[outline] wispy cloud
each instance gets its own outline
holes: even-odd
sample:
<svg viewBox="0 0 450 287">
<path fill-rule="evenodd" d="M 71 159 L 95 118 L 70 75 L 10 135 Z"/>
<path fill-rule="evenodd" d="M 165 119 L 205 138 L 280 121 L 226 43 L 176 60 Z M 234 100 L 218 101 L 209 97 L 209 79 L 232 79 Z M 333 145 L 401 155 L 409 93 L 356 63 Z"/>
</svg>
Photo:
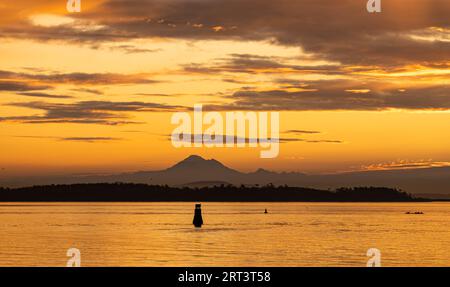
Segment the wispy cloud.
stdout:
<svg viewBox="0 0 450 287">
<path fill-rule="evenodd" d="M 45 85 L 37 85 L 35 84 L 16 81 L 1 81 L 0 79 L 0 91 L 29 91 L 44 90 L 53 88 L 51 87 L 53 86 Z"/>
<path fill-rule="evenodd" d="M 68 137 L 48 136 L 42 136 L 28 135 L 25 135 L 21 136 L 15 136 L 13 137 L 20 138 L 43 139 L 49 139 L 63 141 L 64 141 L 84 142 L 88 143 L 101 142 L 116 141 L 123 140 L 123 138 L 111 137 Z"/>
<path fill-rule="evenodd" d="M 96 89 L 82 88 L 75 88 L 77 89 L 72 89 L 72 91 L 78 92 L 92 94 L 97 95 L 101 95 L 104 93 L 101 91 Z"/>
<path fill-rule="evenodd" d="M 81 73 L 83 72 L 65 73 L 52 72 L 42 73 L 22 73 L 0 70 L 0 79 L 3 79 L 17 81 L 28 81 L 28 83 L 43 84 L 72 84 L 95 85 L 110 85 L 133 84 L 149 84 L 156 83 L 159 81 L 148 79 L 150 75 L 144 74 L 128 74 L 106 73 Z"/>
<path fill-rule="evenodd" d="M 64 137 L 59 139 L 65 141 L 86 142 L 89 143 L 97 142 L 101 142 L 114 141 L 123 140 L 122 138 L 108 137 Z"/>
<path fill-rule="evenodd" d="M 228 73 L 264 74 L 281 74 L 285 75 L 292 74 L 312 74 L 316 73 L 325 74 L 342 74 L 343 72 L 339 65 L 303 65 L 292 64 L 292 59 L 273 56 L 263 56 L 252 54 L 232 54 L 228 57 L 219 59 L 211 63 L 205 64 L 190 64 L 184 66 L 184 70 L 191 73 L 209 74 Z M 303 59 L 296 59 L 297 61 Z"/>
<path fill-rule="evenodd" d="M 252 143 L 266 143 L 278 140 L 279 143 L 290 143 L 294 142 L 315 143 L 343 143 L 343 141 L 335 140 L 311 140 L 300 138 L 287 137 L 273 138 L 253 138 L 245 137 L 245 138 L 237 136 L 231 136 L 234 142 L 240 141 L 247 144 Z M 171 134 L 167 136 L 168 140 L 173 140 L 181 142 L 187 142 L 194 143 L 196 135 L 192 134 L 178 134 L 180 135 L 174 135 L 174 138 Z M 221 139 L 224 144 L 227 140 L 227 135 L 214 135 L 206 134 L 204 135 L 197 135 L 198 137 L 203 139 L 201 143 L 213 143 L 217 139 Z"/>
<path fill-rule="evenodd" d="M 322 133 L 318 131 L 304 130 L 300 130 L 296 129 L 294 130 L 290 130 L 284 131 L 284 133 L 291 134 L 318 134 Z"/>
<path fill-rule="evenodd" d="M 184 107 L 154 103 L 140 102 L 136 101 L 132 102 L 89 101 L 84 101 L 67 104 L 59 103 L 35 102 L 9 103 L 10 106 L 22 107 L 44 111 L 43 115 L 0 117 L 0 121 L 11 121 L 15 122 L 40 124 L 47 123 L 68 123 L 91 124 L 116 125 L 124 124 L 139 123 L 129 120 L 130 116 L 126 113 L 133 112 L 163 112 L 171 111 Z"/>
<path fill-rule="evenodd" d="M 299 91 L 292 91 L 281 87 L 276 89 L 260 91 L 256 89 L 243 89 L 223 97 L 232 102 L 229 104 L 204 106 L 204 110 L 270 110 L 293 111 L 318 110 L 367 110 L 371 111 L 393 109 L 424 110 L 446 110 L 450 109 L 450 86 L 443 83 L 437 83 L 433 85 L 416 87 L 411 87 L 407 89 L 401 89 L 392 85 L 385 87 L 379 82 L 368 82 L 363 85 L 359 82 L 351 80 L 325 80 L 321 81 L 313 81 L 309 82 L 307 88 Z M 353 90 L 360 89 L 367 89 L 368 91 L 364 93 L 348 93 L 349 89 Z"/>
<path fill-rule="evenodd" d="M 72 96 L 62 95 L 57 95 L 45 93 L 31 92 L 21 92 L 23 93 L 18 93 L 18 95 L 26 96 L 27 97 L 33 97 L 44 98 L 65 99 L 72 98 Z"/>
<path fill-rule="evenodd" d="M 136 46 L 132 45 L 118 45 L 116 46 L 109 46 L 109 49 L 113 50 L 117 50 L 125 52 L 127 54 L 148 53 L 156 53 L 161 51 L 161 49 L 152 49 L 140 48 Z"/>
<path fill-rule="evenodd" d="M 432 168 L 433 167 L 443 167 L 450 166 L 450 162 L 427 160 L 414 161 L 408 160 L 401 160 L 395 161 L 390 162 L 380 163 L 365 165 L 360 168 L 363 170 L 371 171 L 380 170 L 404 169 Z"/>
</svg>

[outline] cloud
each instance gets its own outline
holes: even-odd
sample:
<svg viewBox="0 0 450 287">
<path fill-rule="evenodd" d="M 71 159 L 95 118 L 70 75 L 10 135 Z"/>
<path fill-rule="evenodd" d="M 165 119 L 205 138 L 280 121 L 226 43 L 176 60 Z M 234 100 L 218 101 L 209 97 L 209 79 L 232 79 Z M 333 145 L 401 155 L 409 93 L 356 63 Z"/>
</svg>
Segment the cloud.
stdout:
<svg viewBox="0 0 450 287">
<path fill-rule="evenodd" d="M 281 87 L 277 89 L 262 91 L 247 89 L 240 90 L 224 97 L 232 103 L 225 105 L 211 105 L 203 107 L 206 110 L 275 110 L 280 111 L 331 110 L 365 110 L 370 111 L 377 110 L 398 109 L 421 110 L 450 110 L 450 86 L 444 84 L 440 85 L 406 88 L 408 89 L 400 89 L 394 86 L 385 86 L 384 83 L 376 82 L 361 83 L 356 81 L 346 80 L 325 80 L 323 81 L 315 81 L 309 82 L 307 88 L 299 91 L 292 91 Z M 363 93 L 356 93 L 348 92 L 348 90 L 363 90 L 368 90 Z"/>
<path fill-rule="evenodd" d="M 299 130 L 295 129 L 296 130 L 288 130 L 283 133 L 298 134 L 318 134 L 322 132 L 317 131 L 303 130 Z"/>
<path fill-rule="evenodd" d="M 136 93 L 135 95 L 141 96 L 152 97 L 169 97 L 178 96 L 176 95 L 166 94 L 156 93 Z"/>
<path fill-rule="evenodd" d="M 96 142 L 100 142 L 113 141 L 122 140 L 121 138 L 107 137 L 63 137 L 65 138 L 60 138 L 60 140 L 67 141 L 84 142 L 91 143 Z"/>
<path fill-rule="evenodd" d="M 72 96 L 60 95 L 56 95 L 44 93 L 28 92 L 17 93 L 20 95 L 30 97 L 48 98 L 56 98 L 65 99 L 72 98 Z"/>
<path fill-rule="evenodd" d="M 26 135 L 24 136 L 14 136 L 14 137 L 18 138 L 22 138 L 43 139 L 51 139 L 63 141 L 88 142 L 86 143 L 101 142 L 114 141 L 123 140 L 123 138 L 109 137 L 66 137 L 46 136 L 42 136 Z"/>
<path fill-rule="evenodd" d="M 280 137 L 278 139 L 279 143 L 303 142 L 308 143 L 343 143 L 343 141 L 335 140 L 309 140 L 301 138 L 294 138 Z M 250 142 L 259 143 L 265 143 L 269 142 L 273 140 L 277 140 L 277 138 L 272 139 L 270 138 L 265 139 L 261 138 L 251 138 L 247 137 L 243 138 L 243 137 L 234 136 L 233 139 L 235 143 L 242 140 L 245 144 L 249 144 Z M 206 134 L 206 135 L 197 135 L 203 138 L 202 142 L 204 143 L 214 143 L 214 139 L 218 138 L 222 138 L 222 143 L 226 143 L 227 139 L 227 135 L 210 135 Z M 192 134 L 184 134 L 186 135 L 179 134 L 178 137 L 175 134 L 175 141 L 184 142 L 188 142 L 193 143 L 196 135 Z M 205 136 L 207 136 L 213 140 L 210 142 L 204 139 Z M 172 141 L 172 135 L 168 135 L 168 140 Z"/>
<path fill-rule="evenodd" d="M 110 85 L 133 84 L 151 84 L 159 81 L 148 79 L 148 75 L 142 74 L 133 74 L 129 75 L 125 74 L 107 73 L 81 73 L 77 72 L 73 73 L 59 73 L 55 72 L 45 73 L 20 73 L 0 70 L 0 79 L 5 79 L 17 81 L 37 82 L 43 84 L 68 84 L 91 85 Z M 1 88 L 1 82 L 0 80 L 0 90 Z"/>
<path fill-rule="evenodd" d="M 217 110 L 371 110 L 404 109 L 446 110 L 450 108 L 448 81 L 450 41 L 450 2 L 446 0 L 411 0 L 406 4 L 404 0 L 392 0 L 383 2 L 383 12 L 378 14 L 367 14 L 365 1 L 295 0 L 167 0 L 105 0 L 89 7 L 82 13 L 67 15 L 72 21 L 60 21 L 51 25 L 38 25 L 32 20 L 35 13 L 49 10 L 45 5 L 28 1 L 19 4 L 10 2 L 4 6 L 8 8 L 0 13 L 0 37 L 69 42 L 77 44 L 84 43 L 93 48 L 118 49 L 127 53 L 158 52 L 138 46 L 134 40 L 167 38 L 193 41 L 202 40 L 223 40 L 239 42 L 255 41 L 297 48 L 301 56 L 291 59 L 287 57 L 255 55 L 256 51 L 246 53 L 225 55 L 205 63 L 194 63 L 182 65 L 183 72 L 221 76 L 224 81 L 247 86 L 223 97 L 230 104 L 209 106 Z M 25 92 L 26 91 L 50 89 L 49 85 L 66 84 L 89 86 L 99 85 L 150 84 L 159 82 L 147 74 L 81 73 L 63 73 L 32 68 L 23 73 L 0 71 L 0 90 Z M 311 77 L 298 80 L 289 79 L 293 75 L 300 76 L 312 74 L 316 79 L 323 75 L 338 77 L 342 80 L 311 81 Z M 259 74 L 276 74 L 271 87 L 262 89 L 258 84 L 267 80 Z M 72 117 L 71 122 L 106 122 L 105 117 L 76 119 Z M 44 119 L 38 118 L 31 121 L 65 121 L 59 118 Z M 250 82 L 242 73 L 254 76 Z"/>
<path fill-rule="evenodd" d="M 79 92 L 92 94 L 97 95 L 102 95 L 103 93 L 104 92 L 94 89 L 82 88 L 78 88 L 76 89 L 72 89 L 72 91 L 74 91 Z"/>
<path fill-rule="evenodd" d="M 50 89 L 53 87 L 46 85 L 36 85 L 28 83 L 21 82 L 15 81 L 1 81 L 0 79 L 0 91 L 28 91 L 43 90 Z"/>
<path fill-rule="evenodd" d="M 135 124 L 140 122 L 130 121 L 127 113 L 132 112 L 167 112 L 184 107 L 154 103 L 138 102 L 139 101 L 128 102 L 92 101 L 84 101 L 66 104 L 58 103 L 36 102 L 13 103 L 7 104 L 11 106 L 21 107 L 44 111 L 43 115 L 0 117 L 0 120 L 33 124 L 56 123 L 100 124 L 107 125 Z"/>
<path fill-rule="evenodd" d="M 367 165 L 362 166 L 361 169 L 368 171 L 382 170 L 405 169 L 413 169 L 424 168 L 443 167 L 450 166 L 450 162 L 446 162 L 429 160 L 412 161 L 410 160 L 401 160 L 399 161 L 387 162 L 383 163 L 379 163 Z"/>
<path fill-rule="evenodd" d="M 375 15 L 366 12 L 366 1 L 292 0 L 211 0 L 207 1 L 189 0 L 172 0 L 168 1 L 150 0 L 106 0 L 100 4 L 71 17 L 73 23 L 47 27 L 38 25 L 33 25 L 33 21 L 24 20 L 24 13 L 38 9 L 23 9 L 10 7 L 5 17 L 16 17 L 15 21 L 0 21 L 0 35 L 7 37 L 34 39 L 42 41 L 57 40 L 73 42 L 99 43 L 148 38 L 168 38 L 198 40 L 226 40 L 245 41 L 252 40 L 271 41 L 278 44 L 301 47 L 305 51 L 320 57 L 347 64 L 393 66 L 419 62 L 441 62 L 447 60 L 450 43 L 445 35 L 450 23 L 449 17 L 450 7 L 448 0 L 402 0 L 392 0 L 383 2 L 383 12 Z"/>
<path fill-rule="evenodd" d="M 313 143 L 335 143 L 337 144 L 344 143 L 343 141 L 339 140 L 307 140 L 304 142 Z"/>
<path fill-rule="evenodd" d="M 343 74 L 338 65 L 301 65 L 289 64 L 290 59 L 288 59 L 281 57 L 273 57 L 248 54 L 232 54 L 228 57 L 219 59 L 212 63 L 204 64 L 192 64 L 184 66 L 184 71 L 192 73 L 210 74 L 225 73 L 244 73 L 248 74 L 267 73 L 272 73 L 288 74 L 292 73 L 299 74 L 310 74 L 314 73 L 329 74 Z M 233 79 L 228 79 L 228 81 L 233 82 Z"/>
<path fill-rule="evenodd" d="M 140 48 L 133 45 L 120 45 L 116 46 L 110 46 L 109 49 L 112 50 L 116 50 L 125 52 L 127 54 L 147 53 L 154 53 L 162 51 L 161 49 L 150 49 Z"/>
</svg>

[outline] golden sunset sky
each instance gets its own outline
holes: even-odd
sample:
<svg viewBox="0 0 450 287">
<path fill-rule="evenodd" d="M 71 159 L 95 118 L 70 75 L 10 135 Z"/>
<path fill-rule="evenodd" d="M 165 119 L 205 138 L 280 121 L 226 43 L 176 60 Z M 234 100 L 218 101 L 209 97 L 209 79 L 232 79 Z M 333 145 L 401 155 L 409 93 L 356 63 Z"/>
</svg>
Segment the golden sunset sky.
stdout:
<svg viewBox="0 0 450 287">
<path fill-rule="evenodd" d="M 382 13 L 367 13 L 365 0 L 83 0 L 81 13 L 67 13 L 65 0 L 1 0 L 0 6 L 0 178 L 23 175 L 106 173 L 162 169 L 192 154 L 213 158 L 241 171 L 251 171 L 260 167 L 272 170 L 317 173 L 380 169 L 443 166 L 450 165 L 450 0 L 382 0 Z M 169 123 L 173 112 L 190 110 L 195 103 L 203 103 L 205 111 L 280 111 L 280 138 L 292 139 L 281 144 L 279 157 L 275 159 L 259 159 L 260 149 L 214 148 L 173 148 L 168 136 L 175 127 Z"/>
</svg>

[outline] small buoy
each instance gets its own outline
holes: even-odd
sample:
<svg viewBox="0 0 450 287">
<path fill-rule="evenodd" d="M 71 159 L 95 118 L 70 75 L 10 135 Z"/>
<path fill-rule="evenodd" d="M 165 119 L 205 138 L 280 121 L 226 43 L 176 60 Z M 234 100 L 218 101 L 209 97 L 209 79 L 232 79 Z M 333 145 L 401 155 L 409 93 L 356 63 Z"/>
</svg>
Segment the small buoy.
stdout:
<svg viewBox="0 0 450 287">
<path fill-rule="evenodd" d="M 195 207 L 195 211 L 194 215 L 193 224 L 196 228 L 202 228 L 200 227 L 204 224 L 203 223 L 201 208 L 201 204 L 196 204 Z"/>
<path fill-rule="evenodd" d="M 264 213 L 267 214 L 268 214 L 268 212 L 266 208 Z"/>
</svg>

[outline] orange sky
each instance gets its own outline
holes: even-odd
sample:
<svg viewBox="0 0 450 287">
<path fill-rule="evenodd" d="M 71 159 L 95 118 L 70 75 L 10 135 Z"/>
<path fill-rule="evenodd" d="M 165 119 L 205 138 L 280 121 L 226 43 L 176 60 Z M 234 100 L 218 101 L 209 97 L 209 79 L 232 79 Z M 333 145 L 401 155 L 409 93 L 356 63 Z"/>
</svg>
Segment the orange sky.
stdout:
<svg viewBox="0 0 450 287">
<path fill-rule="evenodd" d="M 0 6 L 0 178 L 18 175 L 133 171 L 165 168 L 192 153 L 217 159 L 234 168 L 247 171 L 262 167 L 267 169 L 316 173 L 401 167 L 417 163 L 423 166 L 441 166 L 450 164 L 450 18 L 450 2 L 437 0 L 383 1 L 383 13 L 367 14 L 364 1 L 289 1 L 248 0 L 230 1 L 134 1 L 131 5 L 125 1 L 82 1 L 82 13 L 67 14 L 64 1 L 15 1 L 5 0 Z M 279 157 L 275 159 L 259 159 L 259 149 L 215 148 L 175 149 L 167 137 L 174 127 L 170 123 L 171 113 L 193 107 L 194 103 L 205 104 L 205 110 L 258 110 L 281 111 L 281 136 L 298 140 L 281 144 Z"/>
</svg>

